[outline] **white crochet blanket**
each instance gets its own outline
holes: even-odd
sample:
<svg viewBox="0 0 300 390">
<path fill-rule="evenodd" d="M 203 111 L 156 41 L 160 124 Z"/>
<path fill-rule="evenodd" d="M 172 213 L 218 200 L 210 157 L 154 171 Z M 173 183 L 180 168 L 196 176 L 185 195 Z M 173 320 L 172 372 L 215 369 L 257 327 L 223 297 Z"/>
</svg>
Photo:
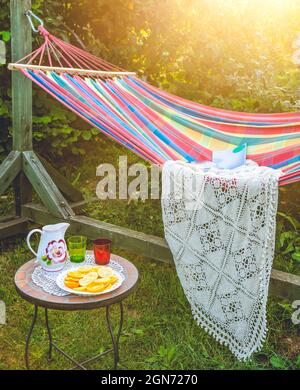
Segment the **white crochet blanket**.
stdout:
<svg viewBox="0 0 300 390">
<path fill-rule="evenodd" d="M 227 345 L 236 357 L 241 360 L 246 359 L 261 347 L 266 335 L 266 306 L 271 269 L 273 260 L 278 196 L 278 180 L 281 172 L 265 167 L 261 167 L 249 160 L 245 166 L 231 170 L 219 170 L 211 163 L 197 164 L 169 161 L 163 167 L 163 183 L 162 202 L 165 236 L 173 255 L 179 278 L 196 320 L 205 330 L 221 343 Z"/>
</svg>

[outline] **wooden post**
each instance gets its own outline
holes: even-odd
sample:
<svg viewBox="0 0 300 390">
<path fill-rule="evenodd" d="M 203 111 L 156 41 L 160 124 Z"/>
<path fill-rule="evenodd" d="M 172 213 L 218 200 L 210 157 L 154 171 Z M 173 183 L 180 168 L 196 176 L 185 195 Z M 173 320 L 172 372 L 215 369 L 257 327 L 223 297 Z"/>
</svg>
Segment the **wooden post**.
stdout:
<svg viewBox="0 0 300 390">
<path fill-rule="evenodd" d="M 13 129 L 13 150 L 22 152 L 32 150 L 32 82 L 20 72 L 12 72 L 12 107 Z M 10 4 L 11 14 L 11 33 L 12 39 L 11 43 L 12 61 L 15 62 L 28 54 L 32 51 L 32 39 L 31 28 L 25 15 L 26 11 L 31 9 L 31 0 L 11 0 Z M 24 173 L 21 171 L 14 182 L 15 198 L 16 214 L 21 216 L 21 209 L 22 205 L 31 202 L 32 198 L 32 188 Z"/>
<path fill-rule="evenodd" d="M 32 150 L 32 86 L 31 81 L 20 72 L 12 72 L 12 97 L 13 103 L 12 107 L 13 125 L 13 150 L 22 151 Z M 25 15 L 26 11 L 31 9 L 31 0 L 11 0 L 11 33 L 12 39 L 11 43 L 12 61 L 15 62 L 27 55 L 32 51 L 32 39 L 31 28 Z"/>
<path fill-rule="evenodd" d="M 22 153 L 22 169 L 14 182 L 15 192 L 16 214 L 22 216 L 22 206 L 32 201 L 32 185 L 43 202 L 53 214 L 64 219 L 74 215 L 71 208 L 33 151 L 32 138 L 32 82 L 20 72 L 13 72 L 12 77 L 12 108 L 13 122 L 13 151 L 17 151 Z M 12 54 L 12 61 L 15 62 L 27 55 L 32 51 L 32 30 L 25 14 L 31 7 L 31 0 L 10 0 L 11 14 Z"/>
</svg>

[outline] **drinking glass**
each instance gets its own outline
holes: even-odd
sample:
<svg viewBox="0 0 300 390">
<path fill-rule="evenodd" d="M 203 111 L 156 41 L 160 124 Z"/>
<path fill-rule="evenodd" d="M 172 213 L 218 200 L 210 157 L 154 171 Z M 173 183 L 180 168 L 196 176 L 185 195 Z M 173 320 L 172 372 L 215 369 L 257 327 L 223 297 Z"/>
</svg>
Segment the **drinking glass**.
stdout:
<svg viewBox="0 0 300 390">
<path fill-rule="evenodd" d="M 85 260 L 86 248 L 87 238 L 83 236 L 72 236 L 67 240 L 70 259 L 71 262 L 76 263 L 80 263 L 84 261 Z"/>
<path fill-rule="evenodd" d="M 104 238 L 99 238 L 93 242 L 94 246 L 94 250 L 95 262 L 99 265 L 105 265 L 109 263 L 110 259 L 111 251 L 111 247 L 112 241 L 108 239 Z"/>
</svg>

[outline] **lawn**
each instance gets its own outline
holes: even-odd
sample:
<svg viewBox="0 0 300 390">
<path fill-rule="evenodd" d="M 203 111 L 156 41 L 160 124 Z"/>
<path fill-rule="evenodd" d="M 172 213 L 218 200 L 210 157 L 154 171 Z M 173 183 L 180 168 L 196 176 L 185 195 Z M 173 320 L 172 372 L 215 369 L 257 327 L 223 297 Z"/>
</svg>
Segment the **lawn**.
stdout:
<svg viewBox="0 0 300 390">
<path fill-rule="evenodd" d="M 137 290 L 125 303 L 125 322 L 120 346 L 121 350 L 121 368 L 130 369 L 261 369 L 275 368 L 286 369 L 300 368 L 300 355 L 299 328 L 291 323 L 291 306 L 276 299 L 269 299 L 268 310 L 269 331 L 267 339 L 262 350 L 254 355 L 252 359 L 245 363 L 238 362 L 225 347 L 221 346 L 200 328 L 195 323 L 175 272 L 172 267 L 116 250 L 116 252 L 127 257 L 139 268 L 140 280 Z M 18 296 L 15 291 L 13 281 L 15 271 L 31 256 L 23 239 L 18 239 L 2 245 L 0 255 L 0 298 L 7 303 L 7 326 L 0 326 L 0 369 L 25 369 L 23 356 L 26 336 L 33 312 L 33 307 Z M 50 312 L 50 320 L 55 338 L 60 345 L 79 359 L 95 354 L 108 347 L 110 340 L 105 325 L 104 312 L 92 311 L 71 313 L 63 312 Z M 31 363 L 33 369 L 60 369 L 70 367 L 63 357 L 54 353 L 54 361 L 49 365 L 46 358 L 47 346 L 47 337 L 44 326 L 42 310 L 32 339 L 31 350 Z M 107 369 L 112 367 L 112 359 L 110 355 L 92 366 L 98 369 Z M 117 319 L 117 311 L 114 311 L 113 319 Z"/>
<path fill-rule="evenodd" d="M 115 252 L 131 260 L 137 267 L 140 273 L 140 279 L 137 290 L 125 303 L 125 319 L 121 344 L 121 368 L 128 369 L 291 369 L 300 368 L 300 346 L 299 337 L 300 327 L 292 324 L 291 319 L 292 310 L 290 303 L 270 298 L 268 304 L 268 316 L 269 332 L 263 349 L 250 360 L 244 363 L 238 362 L 228 350 L 216 342 L 197 325 L 192 316 L 174 268 L 171 266 L 133 255 L 115 248 Z M 4 300 L 7 306 L 7 326 L 0 326 L 0 369 L 25 369 L 24 358 L 25 340 L 33 312 L 33 307 L 19 297 L 15 291 L 13 282 L 15 270 L 32 256 L 26 246 L 25 239 L 21 237 L 0 243 L 0 299 Z M 105 325 L 104 312 L 92 311 L 71 313 L 61 312 L 49 312 L 54 337 L 59 344 L 78 359 L 83 359 L 107 348 L 110 341 Z M 159 235 L 163 234 L 159 202 L 98 201 L 87 207 L 85 211 L 94 217 L 142 231 Z M 97 179 L 95 175 L 96 166 L 102 162 L 116 162 L 119 155 L 125 153 L 123 149 L 100 137 L 96 143 L 81 160 L 65 162 L 57 160 L 56 165 L 71 179 L 77 187 L 82 189 L 86 197 L 94 196 Z M 31 364 L 33 369 L 61 369 L 71 366 L 63 357 L 54 353 L 54 361 L 49 365 L 46 358 L 47 348 L 47 337 L 44 327 L 42 310 L 32 339 L 31 350 Z M 299 272 L 298 263 L 291 258 L 288 253 L 278 250 L 276 255 L 275 264 L 277 268 Z M 280 195 L 284 200 L 279 209 L 288 217 L 295 206 L 297 196 L 289 189 Z M 91 366 L 98 369 L 107 369 L 113 366 L 112 355 Z M 2 213 L 12 206 L 13 196 L 9 193 L 1 202 Z M 285 228 L 293 231 L 292 223 L 285 217 L 279 217 L 279 223 Z M 136 157 L 129 155 L 129 163 L 138 161 Z M 112 317 L 117 321 L 117 310 Z M 102 150 L 101 155 L 97 155 L 96 150 Z M 65 168 L 73 166 L 77 168 Z"/>
</svg>

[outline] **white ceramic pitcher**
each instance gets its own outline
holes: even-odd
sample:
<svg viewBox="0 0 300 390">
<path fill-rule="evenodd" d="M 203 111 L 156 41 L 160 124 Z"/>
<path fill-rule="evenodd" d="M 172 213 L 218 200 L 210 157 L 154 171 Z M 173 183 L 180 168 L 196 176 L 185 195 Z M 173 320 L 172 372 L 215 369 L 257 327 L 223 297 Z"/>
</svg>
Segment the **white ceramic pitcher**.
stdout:
<svg viewBox="0 0 300 390">
<path fill-rule="evenodd" d="M 53 225 L 47 225 L 42 228 L 42 230 L 38 229 L 35 229 L 30 232 L 27 237 L 27 244 L 32 253 L 36 256 L 37 260 L 45 271 L 57 271 L 61 270 L 64 266 L 67 259 L 67 248 L 66 243 L 64 238 L 66 230 L 70 225 L 67 223 L 60 223 Z M 39 244 L 37 253 L 33 250 L 30 244 L 30 239 L 33 233 L 41 233 L 41 238 Z"/>
</svg>

